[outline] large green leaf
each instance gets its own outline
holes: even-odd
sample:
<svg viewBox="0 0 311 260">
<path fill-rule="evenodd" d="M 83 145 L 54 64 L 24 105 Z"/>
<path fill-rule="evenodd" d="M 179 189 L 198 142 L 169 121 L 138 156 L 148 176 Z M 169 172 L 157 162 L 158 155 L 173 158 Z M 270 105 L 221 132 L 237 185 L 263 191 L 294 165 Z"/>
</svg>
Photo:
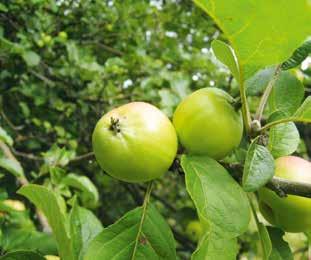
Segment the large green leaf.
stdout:
<svg viewBox="0 0 311 260">
<path fill-rule="evenodd" d="M 68 219 L 65 210 L 64 202 L 62 198 L 52 191 L 40 185 L 30 184 L 19 189 L 18 193 L 26 197 L 35 204 L 35 206 L 41 210 L 47 218 L 57 242 L 60 256 L 65 260 L 73 260 L 73 257 L 69 232 Z"/>
<path fill-rule="evenodd" d="M 197 249 L 193 254 L 192 256 L 192 260 L 212 259 L 223 260 L 231 260 L 236 259 L 236 256 L 238 252 L 239 247 L 238 249 L 237 239 L 235 238 L 224 238 L 218 235 L 213 233 L 208 233 L 203 239 L 200 243 Z"/>
<path fill-rule="evenodd" d="M 253 1 L 243 0 L 222 0 L 218 1 L 212 0 L 194 0 L 194 2 L 209 14 L 223 31 L 230 42 L 238 58 L 240 70 L 246 80 L 258 70 L 273 64 L 279 64 L 289 58 L 296 48 L 298 48 L 311 32 L 311 28 L 309 25 L 311 18 L 311 6 L 308 0 L 287 1 L 287 0 L 272 1 L 268 0 Z"/>
<path fill-rule="evenodd" d="M 182 167 L 185 173 L 186 183 L 187 190 L 193 200 L 199 215 L 203 222 L 207 222 L 210 228 L 210 231 L 223 237 L 232 238 L 240 235 L 247 229 L 250 218 L 250 209 L 248 200 L 246 194 L 239 185 L 219 163 L 209 157 L 201 156 L 195 156 L 183 155 L 181 162 Z"/>
<path fill-rule="evenodd" d="M 258 190 L 259 188 L 263 186 L 273 177 L 274 173 L 274 159 L 267 148 L 261 145 L 257 144 L 258 138 L 251 143 L 251 144 L 247 152 L 243 173 L 243 177 L 242 182 L 244 190 L 249 192 Z"/>
<path fill-rule="evenodd" d="M 137 208 L 129 212 L 120 219 L 114 224 L 106 228 L 91 242 L 84 258 L 84 260 L 92 260 L 113 259 L 117 260 L 132 259 L 151 259 L 176 260 L 175 242 L 169 227 L 163 218 L 152 205 L 148 205 L 144 221 L 142 225 L 141 236 L 139 239 L 137 250 L 135 256 L 133 256 L 134 248 L 142 216 L 142 207 Z"/>
<path fill-rule="evenodd" d="M 72 244 L 73 252 L 75 256 L 75 259 L 83 259 L 83 256 L 91 240 L 104 229 L 100 222 L 92 212 L 84 208 L 78 206 L 77 201 L 76 200 L 71 211 L 70 218 L 70 233 Z"/>
<path fill-rule="evenodd" d="M 17 251 L 9 253 L 1 257 L 0 256 L 0 260 L 46 260 L 43 256 L 34 251 L 24 251 L 20 250 L 22 251 Z"/>
</svg>

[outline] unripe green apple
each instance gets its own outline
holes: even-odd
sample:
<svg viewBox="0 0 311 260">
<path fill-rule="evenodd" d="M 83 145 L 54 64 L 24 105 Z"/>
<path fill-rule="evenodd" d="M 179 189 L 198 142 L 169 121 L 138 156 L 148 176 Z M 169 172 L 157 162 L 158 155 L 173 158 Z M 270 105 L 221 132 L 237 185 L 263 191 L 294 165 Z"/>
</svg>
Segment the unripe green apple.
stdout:
<svg viewBox="0 0 311 260">
<path fill-rule="evenodd" d="M 240 113 L 236 111 L 232 104 L 234 100 L 230 95 L 221 89 L 213 88 L 204 88 L 196 91 L 182 101 L 178 106 L 173 117 L 173 123 L 176 129 L 180 142 L 187 152 L 198 155 L 207 155 L 215 159 L 221 159 L 227 155 L 236 147 L 240 144 L 243 132 L 243 123 Z"/>
<path fill-rule="evenodd" d="M 42 40 L 44 40 L 42 41 L 46 44 L 50 44 L 52 40 L 52 37 L 49 35 L 45 35 Z"/>
<path fill-rule="evenodd" d="M 304 232 L 311 231 L 311 198 L 307 198 L 293 195 L 289 195 L 283 199 L 272 191 L 266 188 L 261 188 L 259 191 L 259 202 L 260 210 L 263 215 L 271 224 L 279 227 L 288 232 Z M 276 159 L 275 164 L 275 176 L 289 180 L 311 184 L 311 163 L 301 158 L 293 156 L 287 156 Z"/>
<path fill-rule="evenodd" d="M 67 33 L 64 31 L 62 31 L 58 33 L 58 37 L 63 41 L 66 41 L 68 37 Z"/>
<path fill-rule="evenodd" d="M 120 180 L 131 182 L 145 182 L 162 176 L 168 169 L 172 163 L 176 155 L 177 149 L 177 136 L 174 127 L 168 118 L 157 108 L 147 103 L 141 102 L 132 102 L 112 110 L 103 116 L 96 125 L 92 138 L 93 148 L 96 158 L 102 169 L 112 176 Z"/>
<path fill-rule="evenodd" d="M 195 242 L 199 241 L 203 233 L 203 229 L 201 224 L 200 221 L 196 220 L 194 220 L 189 222 L 186 228 L 186 233 L 190 240 L 194 241 Z"/>
</svg>

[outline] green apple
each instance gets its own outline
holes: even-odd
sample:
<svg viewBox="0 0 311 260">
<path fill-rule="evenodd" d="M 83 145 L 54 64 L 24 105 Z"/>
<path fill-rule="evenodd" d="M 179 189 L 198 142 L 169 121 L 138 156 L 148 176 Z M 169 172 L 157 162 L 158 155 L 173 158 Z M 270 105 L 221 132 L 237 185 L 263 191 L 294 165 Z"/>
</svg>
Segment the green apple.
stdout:
<svg viewBox="0 0 311 260">
<path fill-rule="evenodd" d="M 311 231 L 311 198 L 308 198 L 290 195 L 284 198 L 280 197 L 272 191 L 266 188 L 261 188 L 259 191 L 259 204 L 261 213 L 271 224 L 279 227 L 288 232 L 304 232 Z M 292 156 L 287 156 L 276 159 L 275 164 L 275 176 L 289 180 L 311 184 L 311 163 L 298 157 Z"/>
<path fill-rule="evenodd" d="M 173 118 L 173 123 L 176 129 L 180 142 L 187 152 L 198 155 L 207 155 L 215 159 L 221 159 L 227 155 L 236 147 L 240 144 L 243 132 L 243 124 L 241 114 L 235 110 L 232 104 L 234 100 L 229 94 L 222 90 L 215 88 L 204 88 L 194 92 L 180 103 L 175 112 Z"/>
<path fill-rule="evenodd" d="M 58 37 L 63 41 L 66 41 L 68 37 L 67 33 L 64 31 L 62 31 L 58 33 Z"/>
<path fill-rule="evenodd" d="M 201 224 L 200 221 L 196 220 L 194 220 L 189 222 L 186 228 L 186 233 L 190 240 L 194 241 L 195 242 L 199 241 L 203 233 L 203 229 Z"/>
<path fill-rule="evenodd" d="M 120 180 L 131 182 L 145 182 L 162 176 L 168 169 L 172 163 L 177 153 L 177 136 L 174 127 L 168 118 L 156 107 L 144 102 L 132 102 L 112 110 L 103 116 L 96 125 L 92 138 L 93 148 L 96 158 L 102 169 L 112 176 Z"/>
</svg>

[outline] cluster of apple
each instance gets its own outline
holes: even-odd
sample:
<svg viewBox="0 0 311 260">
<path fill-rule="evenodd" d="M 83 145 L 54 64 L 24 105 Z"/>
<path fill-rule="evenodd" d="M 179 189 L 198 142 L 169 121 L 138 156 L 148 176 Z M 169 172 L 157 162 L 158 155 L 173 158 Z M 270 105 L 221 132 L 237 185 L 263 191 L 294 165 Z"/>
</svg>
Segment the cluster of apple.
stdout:
<svg viewBox="0 0 311 260">
<path fill-rule="evenodd" d="M 217 160 L 222 159 L 240 144 L 243 134 L 243 121 L 241 115 L 233 105 L 234 99 L 226 92 L 217 88 L 204 88 L 194 92 L 183 100 L 177 108 L 173 116 L 173 123 L 158 109 L 152 105 L 142 102 L 133 102 L 119 107 L 110 111 L 101 118 L 94 129 L 92 140 L 94 153 L 98 162 L 102 169 L 112 176 L 120 180 L 133 183 L 149 181 L 160 177 L 168 170 L 177 154 L 178 140 L 187 153 L 195 155 L 205 155 Z M 260 209 L 267 220 L 272 224 L 291 232 L 301 232 L 311 228 L 311 199 L 290 195 L 285 198 L 280 198 L 274 192 L 262 187 L 259 192 Z M 279 158 L 275 162 L 275 175 L 286 179 L 311 183 L 311 163 L 298 157 L 288 156 Z"/>
<path fill-rule="evenodd" d="M 50 35 L 43 32 L 43 33 L 40 34 L 41 37 L 40 38 L 37 42 L 37 45 L 41 48 L 45 46 L 47 46 L 51 45 L 53 41 L 53 37 Z M 68 37 L 67 33 L 64 31 L 60 31 L 57 36 L 57 40 L 61 42 L 66 42 L 66 41 Z"/>
</svg>

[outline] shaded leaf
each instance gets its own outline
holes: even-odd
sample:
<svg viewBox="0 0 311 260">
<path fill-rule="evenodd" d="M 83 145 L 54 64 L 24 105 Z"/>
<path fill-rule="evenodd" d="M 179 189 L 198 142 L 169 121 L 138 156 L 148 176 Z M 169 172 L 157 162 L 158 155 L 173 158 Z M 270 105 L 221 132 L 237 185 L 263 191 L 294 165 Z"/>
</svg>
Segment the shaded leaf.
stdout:
<svg viewBox="0 0 311 260">
<path fill-rule="evenodd" d="M 293 255 L 290 248 L 288 243 L 282 239 L 285 234 L 281 229 L 268 226 L 270 227 L 267 227 L 272 244 L 272 249 L 271 254 L 269 260 L 293 260 Z"/>
<path fill-rule="evenodd" d="M 78 205 L 76 200 L 71 211 L 70 218 L 70 234 L 73 247 L 73 252 L 76 259 L 83 259 L 84 254 L 89 244 L 93 238 L 103 230 L 103 226 L 94 214 L 90 211 L 84 208 L 78 206 Z"/>
<path fill-rule="evenodd" d="M 22 251 L 17 251 L 8 253 L 0 258 L 2 260 L 46 260 L 44 257 L 36 252 L 32 251 L 26 251 L 20 250 Z"/>
<path fill-rule="evenodd" d="M 258 231 L 261 242 L 262 247 L 263 251 L 263 256 L 264 260 L 268 260 L 272 251 L 272 245 L 267 228 L 266 226 L 259 222 L 257 222 Z"/>
</svg>

